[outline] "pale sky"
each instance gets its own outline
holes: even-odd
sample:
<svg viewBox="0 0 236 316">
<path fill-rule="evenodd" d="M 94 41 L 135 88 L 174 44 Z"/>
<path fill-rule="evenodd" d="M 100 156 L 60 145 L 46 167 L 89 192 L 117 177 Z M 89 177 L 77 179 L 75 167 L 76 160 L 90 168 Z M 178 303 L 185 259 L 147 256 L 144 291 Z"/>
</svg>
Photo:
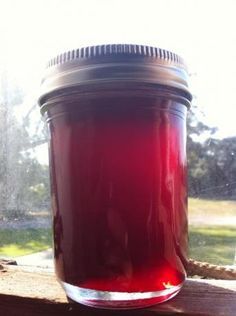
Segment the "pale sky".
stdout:
<svg viewBox="0 0 236 316">
<path fill-rule="evenodd" d="M 9 0 L 0 0 L 0 68 L 7 68 L 11 78 L 21 86 L 29 95 L 34 97 L 37 93 L 44 66 L 47 60 L 57 54 L 67 50 L 89 45 L 112 43 L 128 43 L 150 45 L 168 49 L 180 54 L 187 62 L 191 76 L 192 91 L 197 98 L 196 103 L 204 115 L 205 122 L 209 125 L 219 127 L 219 137 L 236 136 L 236 96 L 236 1 L 232 0 L 215 1 L 207 0 L 147 0 L 143 1 L 133 0 L 28 0 L 21 0 L 17 1 Z"/>
</svg>

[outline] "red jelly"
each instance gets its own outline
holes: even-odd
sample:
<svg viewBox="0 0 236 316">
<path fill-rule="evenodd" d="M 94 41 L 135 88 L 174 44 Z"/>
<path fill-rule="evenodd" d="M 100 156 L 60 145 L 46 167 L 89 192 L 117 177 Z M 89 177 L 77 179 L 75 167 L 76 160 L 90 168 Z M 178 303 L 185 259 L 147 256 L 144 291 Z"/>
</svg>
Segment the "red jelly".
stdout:
<svg viewBox="0 0 236 316">
<path fill-rule="evenodd" d="M 70 299 L 87 305 L 104 308 L 136 308 L 162 302 L 176 295 L 185 281 L 185 265 L 187 261 L 187 214 L 186 159 L 185 145 L 186 137 L 186 114 L 191 98 L 187 88 L 186 71 L 182 62 L 174 53 L 148 47 L 129 45 L 108 45 L 97 47 L 92 47 L 68 53 L 51 62 L 46 78 L 43 84 L 44 90 L 40 99 L 41 110 L 47 117 L 51 134 L 50 147 L 50 161 L 54 234 L 54 247 L 56 274 Z"/>
</svg>

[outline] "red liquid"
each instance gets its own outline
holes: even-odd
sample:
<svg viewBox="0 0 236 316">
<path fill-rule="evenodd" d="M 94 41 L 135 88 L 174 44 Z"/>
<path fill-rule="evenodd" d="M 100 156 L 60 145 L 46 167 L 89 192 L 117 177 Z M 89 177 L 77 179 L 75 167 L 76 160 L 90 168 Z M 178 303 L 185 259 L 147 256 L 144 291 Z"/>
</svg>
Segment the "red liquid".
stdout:
<svg viewBox="0 0 236 316">
<path fill-rule="evenodd" d="M 51 171 L 54 226 L 55 259 L 57 276 L 63 281 L 80 287 L 105 291 L 139 292 L 160 291 L 184 282 L 187 245 L 186 175 L 185 136 L 185 123 L 186 107 L 173 101 L 144 99 L 128 99 L 112 100 L 102 99 L 92 101 L 87 104 L 77 103 L 56 105 L 48 115 L 54 118 L 50 121 L 51 139 Z"/>
</svg>

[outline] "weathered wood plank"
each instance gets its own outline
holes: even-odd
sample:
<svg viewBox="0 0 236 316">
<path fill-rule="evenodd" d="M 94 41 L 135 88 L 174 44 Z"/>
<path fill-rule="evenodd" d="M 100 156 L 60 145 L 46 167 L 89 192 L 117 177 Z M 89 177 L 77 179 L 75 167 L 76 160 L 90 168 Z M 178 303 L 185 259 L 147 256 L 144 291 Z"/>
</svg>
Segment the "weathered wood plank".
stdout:
<svg viewBox="0 0 236 316">
<path fill-rule="evenodd" d="M 148 308 L 139 310 L 123 311 L 110 311 L 98 310 L 82 306 L 78 304 L 68 304 L 64 292 L 56 281 L 55 276 L 51 273 L 42 269 L 36 269 L 28 268 L 28 270 L 15 266 L 4 266 L 4 270 L 0 270 L 0 315 L 4 315 L 11 316 L 15 315 L 20 316 L 49 316 L 53 315 L 62 316 L 73 316 L 78 315 L 85 316 L 102 315 L 106 316 L 131 315 L 143 316 L 160 315 L 206 315 L 219 316 L 217 315 L 231 316 L 236 315 L 236 281 L 212 280 L 188 280 L 179 295 L 175 298 L 165 303 Z"/>
</svg>

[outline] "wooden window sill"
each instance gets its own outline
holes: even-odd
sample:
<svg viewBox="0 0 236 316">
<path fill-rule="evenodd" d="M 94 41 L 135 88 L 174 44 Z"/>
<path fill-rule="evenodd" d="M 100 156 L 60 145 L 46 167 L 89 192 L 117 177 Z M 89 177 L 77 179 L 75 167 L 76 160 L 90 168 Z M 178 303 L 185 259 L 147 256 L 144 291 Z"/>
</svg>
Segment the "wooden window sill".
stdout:
<svg viewBox="0 0 236 316">
<path fill-rule="evenodd" d="M 185 284 L 181 292 L 173 299 L 165 303 L 144 309 L 125 311 L 110 311 L 98 310 L 86 307 L 79 304 L 68 304 L 64 291 L 57 282 L 53 273 L 45 269 L 34 268 L 30 267 L 8 266 L 4 266 L 4 269 L 0 270 L 0 315 L 4 315 L 11 316 L 15 315 L 20 316 L 46 316 L 53 315 L 62 316 L 66 315 L 71 316 L 79 315 L 84 316 L 102 315 L 106 316 L 131 315 L 151 315 L 210 315 L 215 316 L 219 315 L 230 316 L 236 315 L 236 281 L 214 280 L 188 279 Z"/>
</svg>

